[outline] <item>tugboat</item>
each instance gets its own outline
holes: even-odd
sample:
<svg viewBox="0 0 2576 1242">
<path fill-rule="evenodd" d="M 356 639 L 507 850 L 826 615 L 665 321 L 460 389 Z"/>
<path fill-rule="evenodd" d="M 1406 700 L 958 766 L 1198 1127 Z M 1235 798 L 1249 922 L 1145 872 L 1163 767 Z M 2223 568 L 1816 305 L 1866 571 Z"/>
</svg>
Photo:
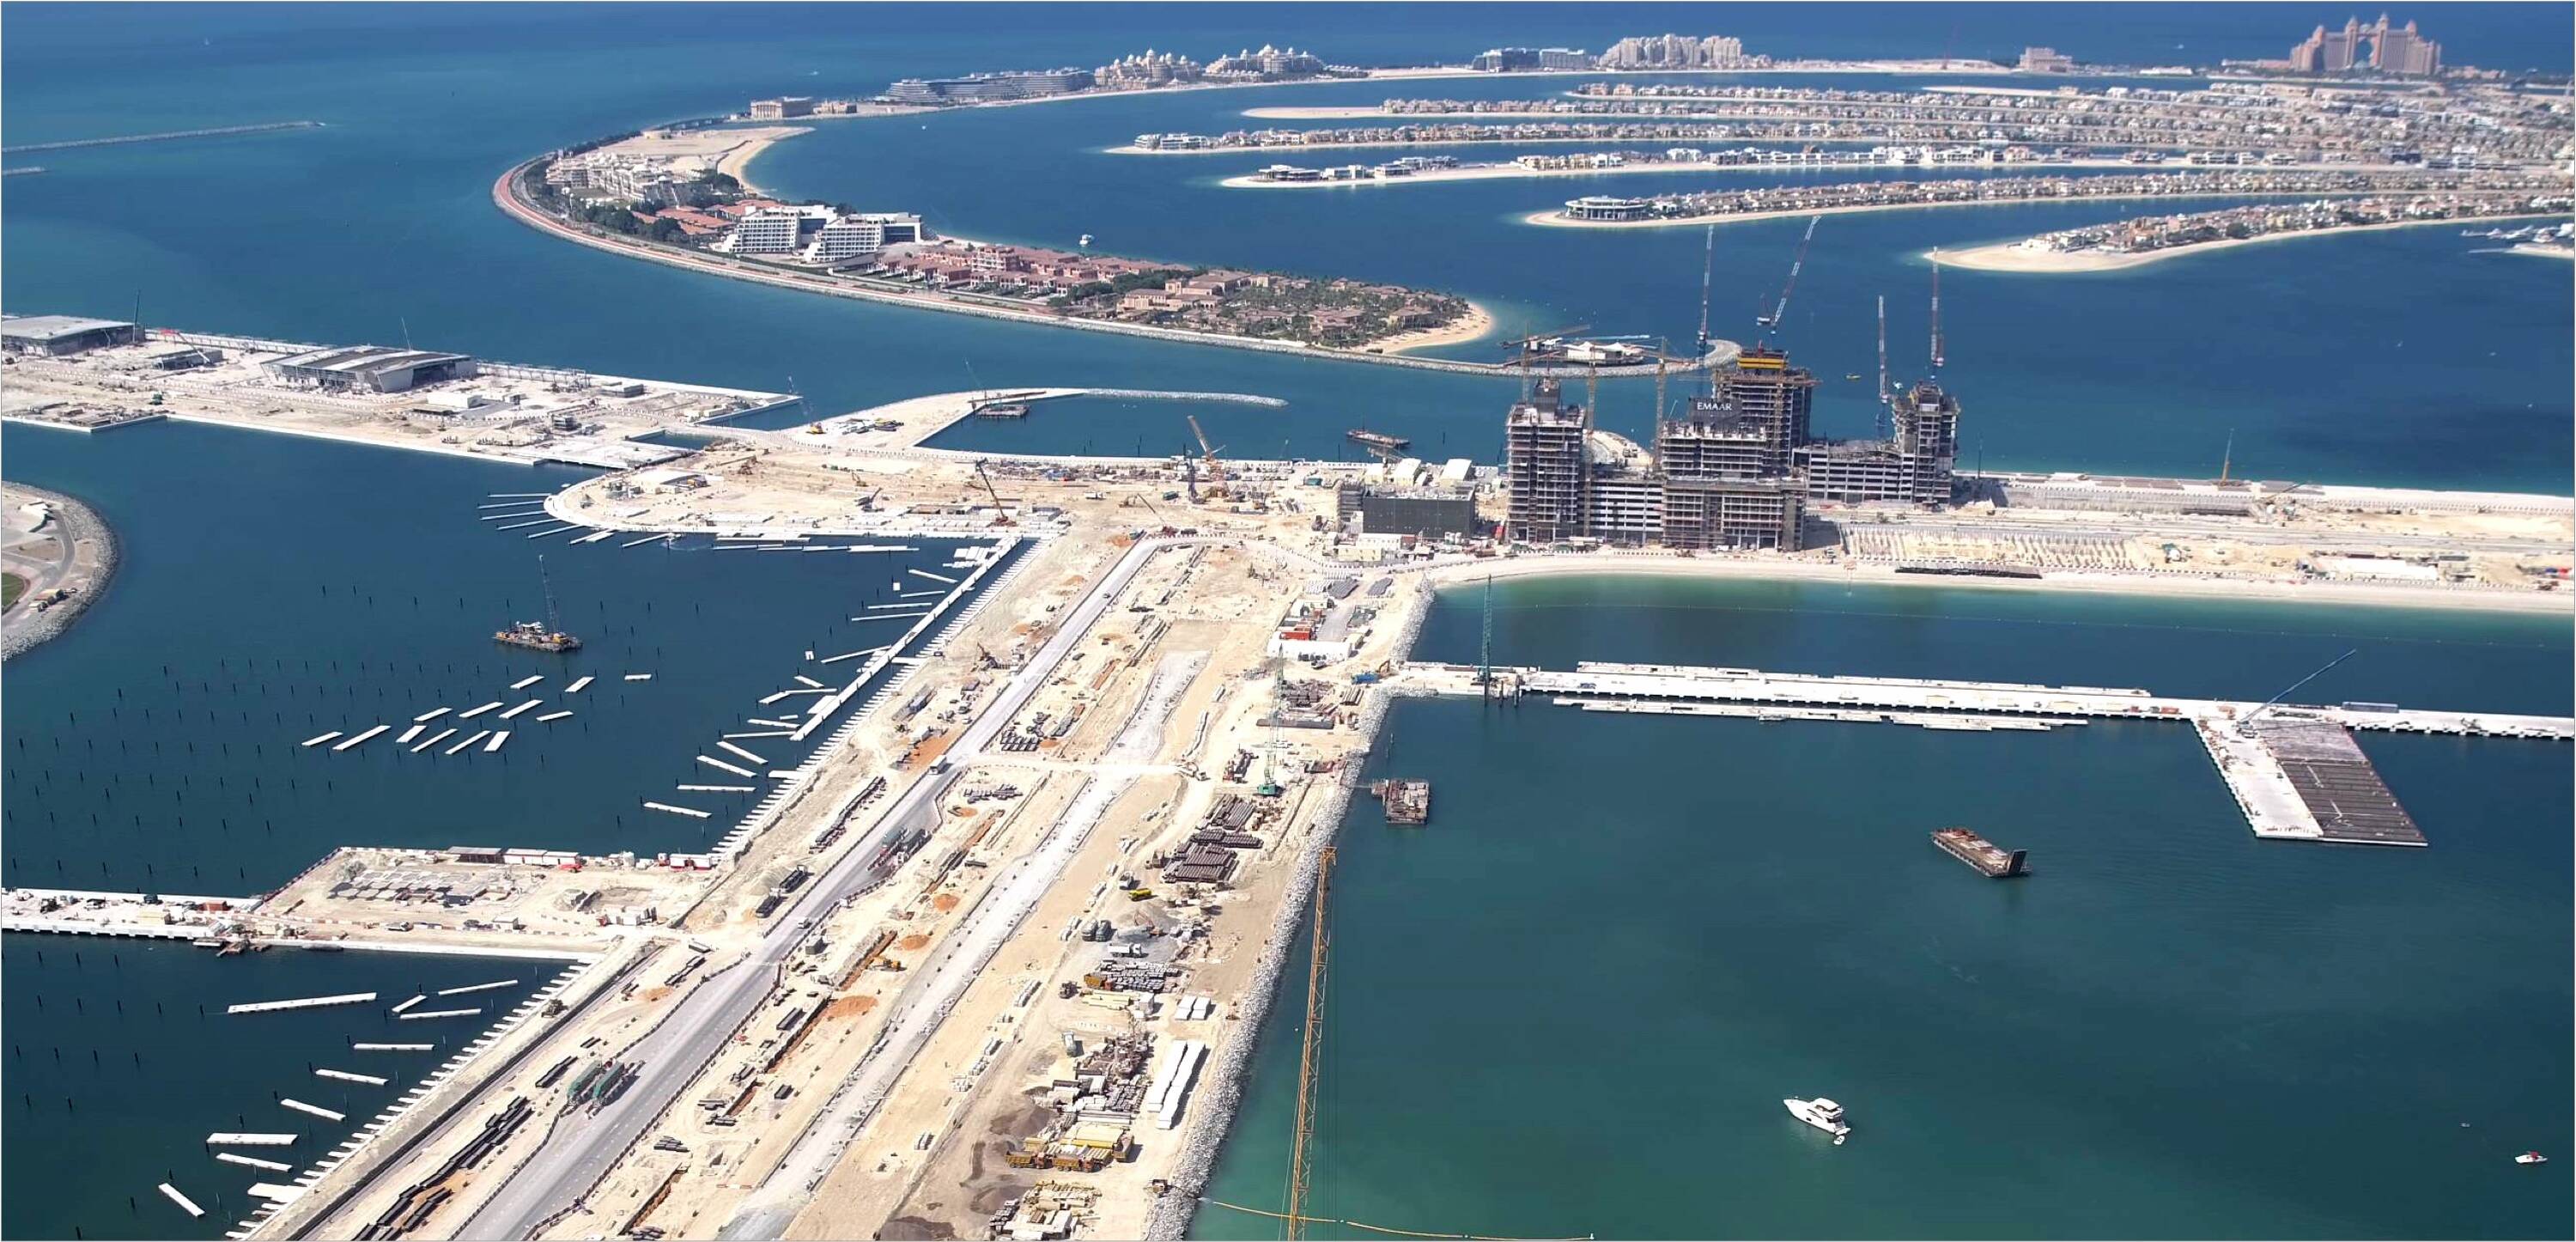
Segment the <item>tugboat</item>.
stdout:
<svg viewBox="0 0 2576 1242">
<path fill-rule="evenodd" d="M 1829 1099 L 1820 1097 L 1812 1100 L 1788 1098 L 1783 1101 L 1788 1111 L 1799 1120 L 1833 1135 L 1834 1145 L 1843 1145 L 1852 1128 L 1845 1122 L 1842 1106 Z"/>
<path fill-rule="evenodd" d="M 553 653 L 567 653 L 580 649 L 582 643 L 580 639 L 560 629 L 556 623 L 556 611 L 541 555 L 539 561 L 541 581 L 546 607 L 546 620 L 519 622 L 506 629 L 494 632 L 494 639 L 497 643 Z"/>
</svg>

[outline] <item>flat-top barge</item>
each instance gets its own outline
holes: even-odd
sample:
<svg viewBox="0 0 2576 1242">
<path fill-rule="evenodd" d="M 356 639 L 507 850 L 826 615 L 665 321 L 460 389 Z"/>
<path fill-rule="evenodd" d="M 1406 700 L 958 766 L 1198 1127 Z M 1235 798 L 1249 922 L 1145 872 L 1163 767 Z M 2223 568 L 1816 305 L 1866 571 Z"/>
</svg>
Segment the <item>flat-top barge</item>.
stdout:
<svg viewBox="0 0 2576 1242">
<path fill-rule="evenodd" d="M 1930 836 L 1937 847 L 1990 878 L 2014 878 L 2028 875 L 2025 850 L 2005 851 L 1966 828 L 1951 827 L 1934 831 Z"/>
<path fill-rule="evenodd" d="M 1432 789 L 1428 781 L 1387 779 L 1374 782 L 1370 791 L 1380 798 L 1384 806 L 1386 822 L 1392 825 L 1417 826 L 1427 823 Z"/>
</svg>

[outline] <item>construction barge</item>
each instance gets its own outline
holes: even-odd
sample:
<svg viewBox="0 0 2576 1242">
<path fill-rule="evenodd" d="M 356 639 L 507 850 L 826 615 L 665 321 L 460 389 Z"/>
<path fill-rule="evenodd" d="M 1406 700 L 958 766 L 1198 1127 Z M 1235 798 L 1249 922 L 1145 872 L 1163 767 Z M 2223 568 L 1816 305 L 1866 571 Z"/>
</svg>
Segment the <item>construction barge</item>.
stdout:
<svg viewBox="0 0 2576 1242">
<path fill-rule="evenodd" d="M 1990 878 L 2001 879 L 2027 876 L 2026 850 L 2005 851 L 1968 829 L 1951 827 L 1934 831 L 1930 837 L 1937 847 Z"/>
<path fill-rule="evenodd" d="M 1420 826 L 1427 822 L 1430 807 L 1431 787 L 1428 781 L 1387 779 L 1374 782 L 1370 790 L 1384 805 L 1386 822 L 1391 825 Z"/>
</svg>

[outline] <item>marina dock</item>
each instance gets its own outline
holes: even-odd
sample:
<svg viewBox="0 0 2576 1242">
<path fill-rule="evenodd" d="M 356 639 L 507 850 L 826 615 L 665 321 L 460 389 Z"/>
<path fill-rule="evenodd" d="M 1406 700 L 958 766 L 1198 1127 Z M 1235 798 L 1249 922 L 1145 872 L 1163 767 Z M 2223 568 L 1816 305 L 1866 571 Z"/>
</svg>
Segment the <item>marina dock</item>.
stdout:
<svg viewBox="0 0 2576 1242">
<path fill-rule="evenodd" d="M 1537 695 L 1580 709 L 1683 715 L 1752 715 L 1759 719 L 1897 723 L 1961 731 L 2034 730 L 2101 720 L 2167 721 L 2192 724 L 2257 838 L 2421 847 L 2427 842 L 2352 736 L 2361 731 L 2560 740 L 2576 739 L 2576 718 L 2410 709 L 2383 704 L 2297 705 L 2165 697 L 2141 689 L 1789 674 L 1739 668 L 1584 662 L 1573 670 L 1493 669 L 1491 692 L 1508 699 Z M 1474 665 L 1408 664 L 1394 681 L 1397 688 L 1417 693 L 1479 695 L 1490 692 Z"/>
</svg>

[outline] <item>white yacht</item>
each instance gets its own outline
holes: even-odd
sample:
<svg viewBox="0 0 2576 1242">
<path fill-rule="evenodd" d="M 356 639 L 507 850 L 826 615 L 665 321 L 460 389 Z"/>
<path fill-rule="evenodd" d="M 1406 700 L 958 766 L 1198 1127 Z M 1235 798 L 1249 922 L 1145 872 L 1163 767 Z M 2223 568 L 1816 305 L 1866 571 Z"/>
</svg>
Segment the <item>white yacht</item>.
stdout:
<svg viewBox="0 0 2576 1242">
<path fill-rule="evenodd" d="M 1783 1103 L 1792 1115 L 1812 1126 L 1832 1134 L 1836 1145 L 1841 1145 L 1849 1135 L 1851 1128 L 1846 1122 L 1843 1108 L 1833 1100 L 1820 1097 L 1812 1100 L 1793 1098 L 1784 1099 Z"/>
</svg>

